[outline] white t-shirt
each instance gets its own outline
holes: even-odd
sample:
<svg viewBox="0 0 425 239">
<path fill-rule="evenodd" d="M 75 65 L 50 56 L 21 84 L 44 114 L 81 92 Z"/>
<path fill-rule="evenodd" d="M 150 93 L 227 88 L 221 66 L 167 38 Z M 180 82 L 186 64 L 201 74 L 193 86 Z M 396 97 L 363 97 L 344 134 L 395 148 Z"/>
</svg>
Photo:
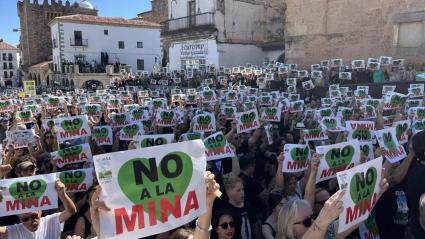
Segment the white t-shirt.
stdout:
<svg viewBox="0 0 425 239">
<path fill-rule="evenodd" d="M 60 213 L 56 213 L 41 218 L 40 223 L 38 229 L 34 232 L 29 231 L 22 223 L 10 226 L 7 226 L 8 239 L 56 239 L 60 238 L 61 233 L 62 229 L 62 225 L 59 220 Z"/>
</svg>

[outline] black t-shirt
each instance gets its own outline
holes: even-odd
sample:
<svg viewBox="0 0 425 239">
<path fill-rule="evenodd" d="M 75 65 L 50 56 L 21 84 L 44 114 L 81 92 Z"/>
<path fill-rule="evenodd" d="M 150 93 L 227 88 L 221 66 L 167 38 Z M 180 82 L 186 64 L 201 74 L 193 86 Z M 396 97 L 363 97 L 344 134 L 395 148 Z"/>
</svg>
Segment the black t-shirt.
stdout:
<svg viewBox="0 0 425 239">
<path fill-rule="evenodd" d="M 420 225 L 419 220 L 419 200 L 422 194 L 425 193 L 425 177 L 425 166 L 418 161 L 415 158 L 406 176 L 406 194 L 408 207 L 410 212 L 409 225 L 412 230 L 413 235 L 417 238 L 425 238 L 425 232 Z"/>
<path fill-rule="evenodd" d="M 258 212 L 263 211 L 265 206 L 262 201 L 258 196 L 264 189 L 260 183 L 260 182 L 255 179 L 256 178 L 250 177 L 248 176 L 243 173 L 240 173 L 239 177 L 243 180 L 244 186 L 245 198 L 251 205 L 255 205 L 256 209 L 254 209 Z"/>
<path fill-rule="evenodd" d="M 229 203 L 228 203 L 223 207 L 231 212 L 235 222 L 235 230 L 234 239 L 249 239 L 253 238 L 253 225 L 256 221 L 256 215 L 254 210 L 248 202 L 246 201 L 243 208 L 239 208 L 234 206 Z"/>
<path fill-rule="evenodd" d="M 408 213 L 407 200 L 405 194 L 404 184 L 400 184 L 388 190 L 382 195 L 374 209 L 374 214 L 377 225 L 379 232 L 380 238 L 382 239 L 403 238 L 406 225 L 408 222 Z"/>
</svg>

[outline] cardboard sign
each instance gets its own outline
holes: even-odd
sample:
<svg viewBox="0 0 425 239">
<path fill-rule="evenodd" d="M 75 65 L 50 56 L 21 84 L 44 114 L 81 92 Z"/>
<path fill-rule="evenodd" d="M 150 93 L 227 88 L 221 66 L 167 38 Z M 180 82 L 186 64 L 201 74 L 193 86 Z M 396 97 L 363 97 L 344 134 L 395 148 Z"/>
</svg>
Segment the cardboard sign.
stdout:
<svg viewBox="0 0 425 239">
<path fill-rule="evenodd" d="M 237 132 L 238 134 L 256 129 L 260 127 L 260 124 L 257 110 L 253 109 L 245 112 L 238 112 L 237 115 Z"/>
<path fill-rule="evenodd" d="M 353 108 L 347 107 L 339 107 L 338 106 L 337 117 L 339 117 L 344 121 L 348 120 L 352 117 L 353 113 Z"/>
<path fill-rule="evenodd" d="M 343 232 L 360 222 L 368 218 L 373 207 L 376 204 L 379 190 L 379 184 L 381 179 L 382 165 L 383 158 L 380 157 L 345 171 L 337 173 L 338 182 L 340 189 L 347 189 L 347 191 L 342 198 L 344 210 L 339 217 L 338 233 Z"/>
<path fill-rule="evenodd" d="M 365 142 L 359 142 L 360 146 L 361 153 L 365 158 L 366 156 L 367 161 L 374 159 L 374 151 L 373 142 L 371 141 L 367 141 Z"/>
<path fill-rule="evenodd" d="M 97 177 L 103 193 L 106 197 L 106 204 L 112 209 L 108 212 L 100 210 L 100 232 L 103 238 L 120 238 L 125 239 L 145 237 L 174 229 L 195 219 L 204 213 L 206 209 L 205 194 L 205 182 L 204 175 L 206 166 L 205 149 L 202 140 L 197 140 L 178 143 L 100 155 L 95 156 L 95 166 Z"/>
<path fill-rule="evenodd" d="M 83 192 L 88 190 L 93 184 L 93 168 L 86 168 L 84 169 L 80 169 L 74 170 L 64 171 L 57 173 L 57 177 L 59 178 L 61 182 L 65 184 L 66 190 L 66 192 Z"/>
<path fill-rule="evenodd" d="M 204 139 L 204 144 L 206 148 L 205 154 L 207 158 L 208 161 L 213 160 L 215 160 L 229 157 L 233 157 L 235 156 L 235 152 L 233 150 L 230 146 L 225 137 L 221 131 L 218 132 Z"/>
<path fill-rule="evenodd" d="M 88 122 L 87 115 L 79 115 L 81 116 L 68 117 L 60 118 L 56 120 L 55 121 L 55 126 L 57 130 L 56 137 L 57 135 L 57 140 L 60 142 L 67 140 L 79 138 L 84 137 L 91 136 L 91 130 L 88 124 Z"/>
<path fill-rule="evenodd" d="M 4 216 L 35 212 L 41 210 L 46 210 L 58 208 L 58 197 L 55 188 L 55 182 L 56 176 L 55 172 L 50 174 L 46 174 L 34 176 L 0 180 L 0 188 L 2 188 L 2 195 L 3 199 L 0 203 L 0 215 Z"/>
<path fill-rule="evenodd" d="M 316 183 L 329 179 L 334 178 L 337 172 L 340 172 L 352 168 L 360 163 L 360 148 L 359 141 L 355 140 L 350 141 L 331 145 L 320 146 L 316 147 L 316 151 L 320 156 L 320 163 L 316 179 Z"/>
<path fill-rule="evenodd" d="M 120 109 L 121 105 L 121 100 L 119 99 L 109 99 L 107 102 L 107 109 L 110 110 Z"/>
<path fill-rule="evenodd" d="M 188 141 L 192 140 L 203 139 L 204 137 L 204 133 L 202 132 L 188 132 L 190 133 L 185 133 L 180 136 L 180 141 Z"/>
<path fill-rule="evenodd" d="M 375 134 L 378 141 L 380 147 L 383 148 L 383 154 L 387 160 L 391 163 L 394 163 L 399 161 L 405 158 L 407 155 L 403 146 L 399 144 L 399 143 L 396 136 L 396 128 L 394 127 L 390 127 L 381 130 L 375 131 Z"/>
<path fill-rule="evenodd" d="M 63 166 L 76 163 L 87 162 L 92 161 L 92 155 L 91 151 L 90 146 L 87 142 L 86 144 L 84 144 L 73 146 L 56 151 L 51 153 L 52 160 L 56 161 L 56 165 L 58 168 L 62 168 Z"/>
<path fill-rule="evenodd" d="M 225 116 L 226 120 L 231 120 L 236 119 L 236 116 L 237 108 L 233 106 L 223 106 L 221 107 L 222 111 L 221 109 L 223 115 Z"/>
<path fill-rule="evenodd" d="M 177 113 L 173 110 L 171 110 L 159 109 L 156 113 L 156 124 L 157 126 L 166 127 L 171 127 L 177 124 L 178 124 L 178 117 Z"/>
<path fill-rule="evenodd" d="M 407 99 L 407 96 L 399 93 L 393 92 L 388 92 L 384 98 L 384 110 L 394 109 L 399 106 L 404 104 Z"/>
<path fill-rule="evenodd" d="M 375 122 L 373 121 L 347 121 L 346 124 L 346 129 L 348 132 L 348 140 L 352 140 L 356 139 L 362 142 L 371 141 L 373 140 L 374 136 L 373 132 L 375 129 Z"/>
<path fill-rule="evenodd" d="M 197 115 L 192 119 L 194 123 L 193 126 L 193 131 L 196 132 L 215 132 L 216 130 L 216 122 L 214 114 L 209 113 L 205 113 L 203 114 L 199 114 Z"/>
<path fill-rule="evenodd" d="M 284 155 L 284 160 L 283 164 L 282 171 L 288 173 L 293 173 L 305 171 L 308 167 L 310 163 L 310 150 L 307 144 L 285 144 L 283 149 Z"/>
<path fill-rule="evenodd" d="M 137 140 L 136 148 L 144 148 L 148 147 L 161 145 L 168 144 L 172 143 L 174 140 L 174 134 L 159 134 L 155 135 L 143 135 L 138 137 Z"/>
<path fill-rule="evenodd" d="M 110 126 L 100 126 L 98 127 L 94 127 L 93 134 L 93 136 L 98 146 L 108 145 L 112 145 L 113 143 L 113 138 L 112 127 Z"/>
<path fill-rule="evenodd" d="M 398 121 L 393 123 L 393 127 L 397 128 L 396 129 L 396 135 L 397 139 L 400 144 L 404 144 L 408 142 L 408 137 L 407 132 L 410 127 L 410 120 L 401 120 L 403 121 Z"/>
<path fill-rule="evenodd" d="M 296 101 L 291 101 L 290 104 L 289 112 L 292 113 L 302 112 L 304 109 L 304 100 L 300 100 Z"/>
<path fill-rule="evenodd" d="M 281 116 L 282 112 L 281 107 L 262 107 L 261 112 L 261 120 L 271 122 L 280 122 L 281 120 Z"/>
<path fill-rule="evenodd" d="M 134 140 L 144 134 L 144 129 L 142 124 L 140 123 L 132 123 L 134 124 L 129 124 L 122 127 L 120 131 L 120 140 L 128 140 L 126 141 Z"/>
<path fill-rule="evenodd" d="M 15 117 L 16 117 L 15 120 L 17 124 L 23 124 L 32 123 L 33 121 L 33 116 L 32 111 L 28 110 L 26 111 L 17 111 Z"/>
<path fill-rule="evenodd" d="M 308 129 L 304 130 L 304 141 L 308 142 L 309 141 L 315 141 L 326 140 L 328 139 L 328 135 L 326 131 L 322 128 L 319 128 L 315 129 Z"/>
<path fill-rule="evenodd" d="M 62 103 L 60 98 L 58 97 L 49 97 L 48 99 L 47 97 L 46 108 L 50 110 L 51 109 L 56 109 L 61 108 L 61 103 Z"/>
<path fill-rule="evenodd" d="M 111 120 L 111 121 L 110 125 L 115 128 L 118 127 L 122 127 L 131 123 L 131 118 L 130 114 L 126 112 L 127 113 L 114 113 L 109 116 Z"/>
<path fill-rule="evenodd" d="M 83 113 L 88 115 L 86 116 L 95 116 L 100 117 L 102 114 L 102 109 L 100 104 L 87 104 L 82 107 L 82 108 Z"/>
<path fill-rule="evenodd" d="M 7 145 L 12 145 L 15 149 L 20 148 L 24 148 L 28 147 L 28 143 L 35 143 L 34 136 L 35 138 L 35 133 L 34 129 L 30 129 L 32 130 L 16 130 L 6 131 Z"/>
</svg>

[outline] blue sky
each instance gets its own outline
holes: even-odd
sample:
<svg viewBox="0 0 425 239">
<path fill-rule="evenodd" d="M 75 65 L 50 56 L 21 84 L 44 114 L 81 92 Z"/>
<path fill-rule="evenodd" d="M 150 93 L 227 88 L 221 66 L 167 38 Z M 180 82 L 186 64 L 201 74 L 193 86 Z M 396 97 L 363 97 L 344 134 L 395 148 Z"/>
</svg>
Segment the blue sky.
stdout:
<svg viewBox="0 0 425 239">
<path fill-rule="evenodd" d="M 137 13 L 147 11 L 151 9 L 151 5 L 150 0 L 89 0 L 98 10 L 98 16 L 112 16 L 116 17 L 118 16 L 126 18 L 131 18 L 136 17 Z M 1 11 L 0 18 L 0 38 L 4 39 L 4 41 L 16 46 L 19 42 L 19 32 L 13 32 L 12 29 L 15 28 L 19 28 L 19 20 L 17 12 L 17 0 L 0 0 L 0 7 Z M 82 0 L 70 0 L 71 4 L 75 1 L 79 2 Z M 43 0 L 38 0 L 39 4 L 43 2 Z M 64 2 L 67 0 L 61 0 Z"/>
</svg>

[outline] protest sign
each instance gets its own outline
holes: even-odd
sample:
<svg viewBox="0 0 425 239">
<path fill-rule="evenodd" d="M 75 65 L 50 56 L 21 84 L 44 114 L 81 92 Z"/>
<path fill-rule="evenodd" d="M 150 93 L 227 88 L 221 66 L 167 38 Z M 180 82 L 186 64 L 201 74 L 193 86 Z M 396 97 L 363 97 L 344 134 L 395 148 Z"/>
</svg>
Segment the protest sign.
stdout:
<svg viewBox="0 0 425 239">
<path fill-rule="evenodd" d="M 0 180 L 0 188 L 2 188 L 2 196 L 3 198 L 0 202 L 0 215 L 4 216 L 21 214 L 43 210 L 54 209 L 58 207 L 57 194 L 55 190 L 55 184 L 56 176 L 55 172 L 50 174 L 46 174 L 34 176 L 16 178 Z"/>
<path fill-rule="evenodd" d="M 337 116 L 338 117 L 340 117 L 342 121 L 345 121 L 351 118 L 353 114 L 353 108 L 347 107 L 338 107 Z"/>
<path fill-rule="evenodd" d="M 109 99 L 107 102 L 107 108 L 108 110 L 112 110 L 119 109 L 121 106 L 121 100 L 119 99 Z"/>
<path fill-rule="evenodd" d="M 61 182 L 65 184 L 66 190 L 66 192 L 70 193 L 73 192 L 83 192 L 88 190 L 93 184 L 93 168 L 86 168 L 84 169 L 80 169 L 74 170 L 64 171 L 57 173 L 57 177 L 59 178 Z"/>
<path fill-rule="evenodd" d="M 160 109 L 156 111 L 156 124 L 157 126 L 166 127 L 170 127 L 176 125 L 178 122 L 178 116 L 174 110 L 170 110 Z"/>
<path fill-rule="evenodd" d="M 338 117 L 323 117 L 321 121 L 320 122 L 321 126 L 328 131 L 343 131 L 345 130 L 343 126 L 342 128 L 341 121 L 342 120 Z"/>
<path fill-rule="evenodd" d="M 238 135 L 240 133 L 247 132 L 251 130 L 256 129 L 260 127 L 260 123 L 258 117 L 258 113 L 256 109 L 255 109 L 243 112 L 238 112 L 237 115 L 237 131 Z"/>
<path fill-rule="evenodd" d="M 300 100 L 296 101 L 291 101 L 290 103 L 289 112 L 292 113 L 302 112 L 304 109 L 304 100 Z"/>
<path fill-rule="evenodd" d="M 32 123 L 34 118 L 33 117 L 32 111 L 28 110 L 26 111 L 17 111 L 15 116 L 15 120 L 17 124 L 23 124 Z"/>
<path fill-rule="evenodd" d="M 143 120 L 149 119 L 149 111 L 147 109 L 143 108 L 137 108 L 130 111 L 130 113 L 131 119 L 130 117 L 131 122 L 139 122 Z"/>
<path fill-rule="evenodd" d="M 88 120 L 86 115 L 79 115 L 81 116 L 68 117 L 60 118 L 55 120 L 55 126 L 57 130 L 56 134 L 57 138 L 58 141 L 61 142 L 67 140 L 79 138 L 89 136 L 91 136 L 91 130 L 88 124 Z"/>
<path fill-rule="evenodd" d="M 46 107 L 48 109 L 57 109 L 61 107 L 61 103 L 62 103 L 61 99 L 58 97 L 49 97 L 47 98 Z"/>
<path fill-rule="evenodd" d="M 359 229 L 360 239 L 380 239 L 379 234 L 379 232 L 375 218 L 373 215 L 374 214 L 370 214 L 368 218 L 362 223 L 360 224 Z"/>
<path fill-rule="evenodd" d="M 99 127 L 94 127 L 93 134 L 93 136 L 98 146 L 108 145 L 112 145 L 113 144 L 113 140 L 112 127 L 110 126 L 97 126 Z"/>
<path fill-rule="evenodd" d="M 321 146 L 316 147 L 316 151 L 320 156 L 320 162 L 316 179 L 316 183 L 329 179 L 334 178 L 337 172 L 343 171 L 351 168 L 360 163 L 360 148 L 359 141 L 355 140 L 350 141 L 336 144 Z"/>
<path fill-rule="evenodd" d="M 193 131 L 196 132 L 215 132 L 216 130 L 216 122 L 214 114 L 209 113 L 205 113 L 203 114 L 199 114 L 197 115 L 192 119 L 194 123 L 193 126 Z"/>
<path fill-rule="evenodd" d="M 403 105 L 406 100 L 407 100 L 407 96 L 399 93 L 393 92 L 389 92 L 385 95 L 384 100 L 384 110 L 393 109 L 394 109 L 399 106 Z"/>
<path fill-rule="evenodd" d="M 233 149 L 232 149 L 221 131 L 218 132 L 204 139 L 204 144 L 206 148 L 205 154 L 207 158 L 207 160 L 215 160 L 230 157 L 234 157 L 235 153 Z"/>
<path fill-rule="evenodd" d="M 408 142 L 408 137 L 407 132 L 410 127 L 410 120 L 401 120 L 403 121 L 398 121 L 393 123 L 393 127 L 397 128 L 396 129 L 396 135 L 397 139 L 400 144 L 403 144 Z"/>
<path fill-rule="evenodd" d="M 225 116 L 226 120 L 232 120 L 236 118 L 236 116 L 237 108 L 234 106 L 223 106 L 222 109 L 222 114 Z"/>
<path fill-rule="evenodd" d="M 144 129 L 142 124 L 140 123 L 132 123 L 134 124 L 129 124 L 122 127 L 120 131 L 120 140 L 128 140 L 126 141 L 134 140 L 144 134 Z"/>
<path fill-rule="evenodd" d="M 145 237 L 174 229 L 195 219 L 206 211 L 205 199 L 205 184 L 204 175 L 206 166 L 205 147 L 201 140 L 184 142 L 100 155 L 94 156 L 95 166 L 98 181 L 102 188 L 102 192 L 105 196 L 105 201 L 111 210 L 107 211 L 100 210 L 100 232 L 102 237 L 127 239 Z"/>
<path fill-rule="evenodd" d="M 338 233 L 343 232 L 360 222 L 365 220 L 370 214 L 378 199 L 379 185 L 381 179 L 382 165 L 382 157 L 380 157 L 345 171 L 336 173 L 340 189 L 347 189 L 347 191 L 342 198 L 344 210 L 339 217 Z"/>
<path fill-rule="evenodd" d="M 375 122 L 373 121 L 346 121 L 346 129 L 348 132 L 348 140 L 352 140 L 356 139 L 360 141 L 372 141 L 374 136 L 373 132 L 375 129 Z"/>
<path fill-rule="evenodd" d="M 282 171 L 288 173 L 293 173 L 305 171 L 308 167 L 310 163 L 310 150 L 307 144 L 285 144 L 283 149 L 284 155 L 284 160 L 283 164 Z"/>
<path fill-rule="evenodd" d="M 271 122 L 280 122 L 281 120 L 281 116 L 282 112 L 281 107 L 262 107 L 261 112 L 261 120 Z"/>
<path fill-rule="evenodd" d="M 327 131 L 320 127 L 316 129 L 307 129 L 303 131 L 304 137 L 304 141 L 308 142 L 309 141 L 314 141 L 327 140 L 328 138 Z"/>
<path fill-rule="evenodd" d="M 129 113 L 125 112 L 126 113 L 114 113 L 110 114 L 111 123 L 110 123 L 112 127 L 122 127 L 131 123 L 131 117 Z"/>
<path fill-rule="evenodd" d="M 136 142 L 137 140 L 136 147 L 137 148 L 144 148 L 148 147 L 161 145 L 168 144 L 172 143 L 174 139 L 174 134 L 158 134 L 156 135 L 142 135 L 138 137 L 137 136 Z"/>
<path fill-rule="evenodd" d="M 77 145 L 62 149 L 51 153 L 52 160 L 54 160 L 56 164 L 57 167 L 61 168 L 66 165 L 77 163 L 86 162 L 92 161 L 92 155 L 91 151 L 90 146 L 88 143 L 84 143 L 86 144 Z"/>
<path fill-rule="evenodd" d="M 83 110 L 82 110 L 84 114 L 87 114 L 87 116 L 95 116 L 100 117 L 102 114 L 102 109 L 100 104 L 87 104 L 82 107 Z"/>
<path fill-rule="evenodd" d="M 385 157 L 390 163 L 394 163 L 403 159 L 407 156 L 404 147 L 401 145 L 399 143 L 396 136 L 396 128 L 394 127 L 391 127 L 376 131 L 375 132 L 376 138 L 377 138 L 379 145 L 383 150 L 383 154 Z"/>
<path fill-rule="evenodd" d="M 361 153 L 367 160 L 365 161 L 368 161 L 374 159 L 374 151 L 373 142 L 371 141 L 367 141 L 361 142 L 361 141 L 359 142 Z"/>
<path fill-rule="evenodd" d="M 28 147 L 28 143 L 35 143 L 35 133 L 34 129 L 30 129 L 32 130 L 12 130 L 6 131 L 6 135 L 7 143 L 8 145 L 12 145 L 15 149 Z"/>
<path fill-rule="evenodd" d="M 187 141 L 199 139 L 203 139 L 204 137 L 204 133 L 200 132 L 187 132 L 189 133 L 185 133 L 180 136 L 180 141 Z"/>
<path fill-rule="evenodd" d="M 13 105 L 11 100 L 0 100 L 0 113 L 8 113 L 14 110 L 14 105 Z"/>
</svg>

